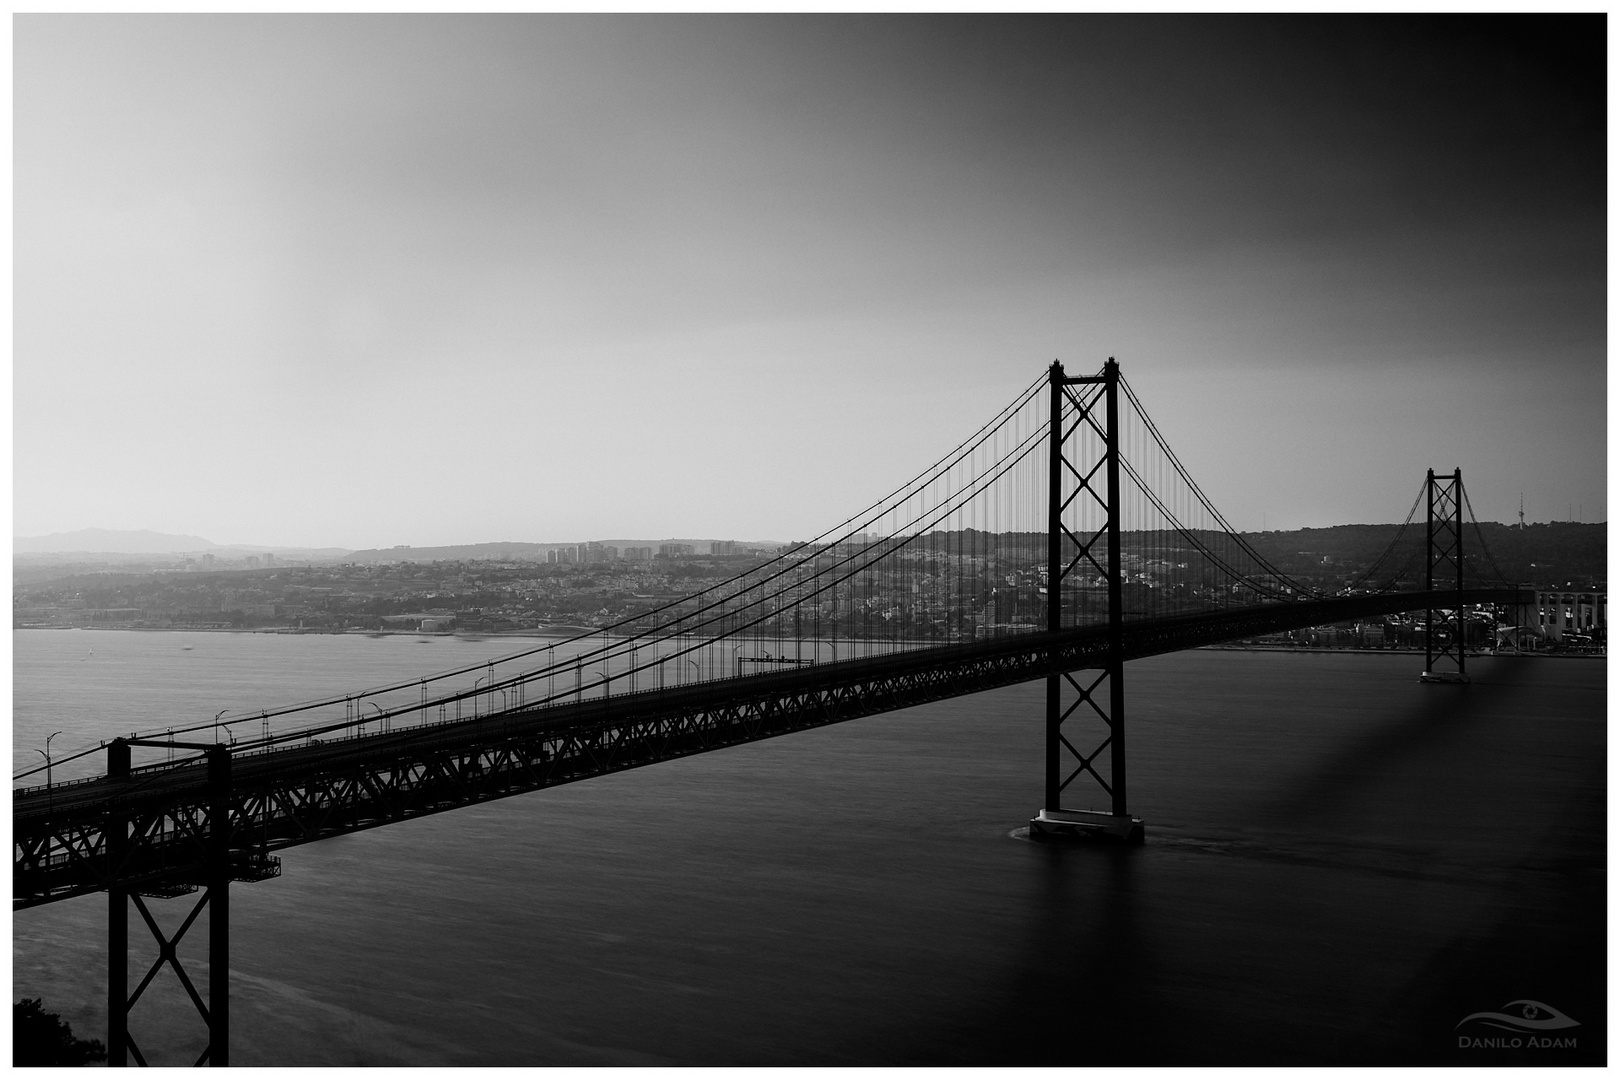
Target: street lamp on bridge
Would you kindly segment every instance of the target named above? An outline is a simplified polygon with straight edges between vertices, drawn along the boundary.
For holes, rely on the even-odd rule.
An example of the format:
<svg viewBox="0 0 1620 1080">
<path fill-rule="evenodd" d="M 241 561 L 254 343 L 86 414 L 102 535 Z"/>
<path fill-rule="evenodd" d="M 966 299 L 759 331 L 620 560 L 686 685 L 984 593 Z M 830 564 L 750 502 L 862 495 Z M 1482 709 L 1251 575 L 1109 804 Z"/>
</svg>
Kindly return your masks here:
<svg viewBox="0 0 1620 1080">
<path fill-rule="evenodd" d="M 52 760 L 50 754 L 50 742 L 63 732 L 57 731 L 47 737 L 45 749 L 41 751 L 36 748 L 36 752 L 41 753 L 45 760 L 47 768 L 47 782 L 48 816 L 54 814 L 54 798 L 52 786 Z"/>
<path fill-rule="evenodd" d="M 796 659 L 801 657 L 800 647 L 805 640 L 811 640 L 815 646 L 814 654 L 811 663 L 819 662 L 819 648 L 821 644 L 828 644 L 832 651 L 832 659 L 836 664 L 837 656 L 836 640 L 826 640 L 813 636 L 806 636 L 795 639 L 796 653 Z"/>
</svg>

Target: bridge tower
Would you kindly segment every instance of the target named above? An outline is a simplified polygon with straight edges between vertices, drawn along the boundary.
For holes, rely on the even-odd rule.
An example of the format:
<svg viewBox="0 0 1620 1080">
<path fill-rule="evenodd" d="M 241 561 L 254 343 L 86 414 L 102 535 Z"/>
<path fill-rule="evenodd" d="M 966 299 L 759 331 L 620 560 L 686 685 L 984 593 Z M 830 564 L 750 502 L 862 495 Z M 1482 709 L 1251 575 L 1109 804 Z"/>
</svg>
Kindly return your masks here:
<svg viewBox="0 0 1620 1080">
<path fill-rule="evenodd" d="M 1121 528 L 1117 362 L 1110 356 L 1100 376 L 1068 377 L 1059 361 L 1049 367 L 1050 397 L 1047 593 L 1047 631 L 1054 634 L 1064 628 L 1063 581 L 1076 573 L 1095 574 L 1107 583 L 1107 656 L 1099 672 L 1054 670 L 1047 675 L 1046 698 L 1044 807 L 1029 823 L 1031 839 L 1080 836 L 1143 842 L 1143 822 L 1128 813 L 1124 715 Z M 1067 809 L 1062 806 L 1065 789 L 1084 774 L 1108 797 L 1108 809 Z M 1072 435 L 1088 429 L 1102 441 L 1101 461 L 1077 461 L 1069 449 Z M 1101 527 L 1081 524 L 1086 508 L 1101 512 Z M 1075 745 L 1089 746 L 1099 732 L 1102 737 L 1088 755 Z M 1106 778 L 1097 766 L 1107 750 Z"/>
<path fill-rule="evenodd" d="M 1425 644 L 1426 660 L 1420 680 L 1424 682 L 1467 683 L 1465 647 L 1466 619 L 1463 601 L 1464 577 L 1463 539 L 1463 484 L 1459 467 L 1446 477 L 1428 469 L 1425 489 L 1427 506 L 1425 590 L 1430 594 L 1430 606 L 1426 611 Z M 1446 588 L 1455 580 L 1454 618 L 1448 640 L 1442 642 L 1436 622 L 1435 592 Z"/>
<path fill-rule="evenodd" d="M 229 748 L 220 745 L 118 738 L 108 745 L 108 780 L 130 778 L 132 745 L 201 749 L 206 753 L 208 793 L 205 820 L 176 821 L 174 826 L 192 831 L 202 845 L 202 868 L 195 880 L 180 881 L 172 878 L 137 885 L 118 881 L 132 848 L 139 844 L 138 830 L 150 827 L 116 799 L 109 800 L 106 826 L 108 870 L 107 1065 L 113 1067 L 147 1064 L 128 1028 L 129 1013 L 165 965 L 171 967 L 208 1029 L 209 1041 L 196 1065 L 229 1066 L 229 885 L 234 875 L 230 852 L 231 763 Z M 179 943 L 206 909 L 208 916 L 208 999 L 205 1004 L 177 956 Z M 158 956 L 132 994 L 129 990 L 129 909 L 132 903 L 158 945 Z M 198 883 L 206 889 L 172 937 L 165 935 L 144 898 L 172 898 L 196 892 Z"/>
</svg>

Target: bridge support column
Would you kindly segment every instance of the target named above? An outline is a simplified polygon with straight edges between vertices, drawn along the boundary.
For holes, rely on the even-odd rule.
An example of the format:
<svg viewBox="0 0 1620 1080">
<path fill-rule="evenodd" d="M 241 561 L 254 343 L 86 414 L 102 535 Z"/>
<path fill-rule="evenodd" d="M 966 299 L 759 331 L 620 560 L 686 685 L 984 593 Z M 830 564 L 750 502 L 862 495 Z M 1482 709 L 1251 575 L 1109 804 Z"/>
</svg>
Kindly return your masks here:
<svg viewBox="0 0 1620 1080">
<path fill-rule="evenodd" d="M 1047 677 L 1045 805 L 1029 823 L 1030 838 L 1096 838 L 1141 843 L 1145 835 L 1141 820 L 1128 814 L 1124 718 L 1122 591 L 1118 439 L 1118 366 L 1111 357 L 1098 377 L 1067 377 L 1058 361 L 1050 367 L 1049 502 L 1047 585 L 1047 630 L 1054 633 L 1064 628 L 1063 582 L 1075 572 L 1094 573 L 1108 581 L 1108 657 L 1099 673 L 1054 671 Z M 1107 809 L 1069 809 L 1062 806 L 1064 791 L 1084 773 L 1108 796 Z M 1103 460 L 1088 467 L 1071 461 L 1064 449 L 1075 432 L 1091 431 L 1102 440 Z M 1101 720 L 1103 736 L 1088 755 L 1075 745 L 1092 745 L 1077 723 L 1066 736 L 1063 725 L 1084 705 L 1083 718 Z M 1109 754 L 1106 780 L 1096 766 L 1106 748 Z M 1088 510 L 1103 515 L 1101 527 L 1086 521 Z M 1103 472 L 1103 491 L 1095 481 L 1098 470 Z M 1106 546 L 1101 560 L 1095 550 L 1100 543 Z"/>
<path fill-rule="evenodd" d="M 109 885 L 107 1065 L 128 1066 L 131 1056 L 139 1066 L 147 1064 L 127 1025 L 130 1012 L 165 965 L 171 968 L 208 1028 L 209 1040 L 196 1065 L 229 1066 L 229 885 L 234 873 L 230 856 L 231 764 L 228 747 L 200 746 L 207 752 L 209 792 L 202 882 L 206 890 L 171 938 L 162 931 L 145 898 L 169 898 L 196 893 L 197 884 L 168 882 L 122 887 Z M 179 943 L 206 909 L 208 916 L 209 993 L 206 1005 L 179 959 Z M 158 946 L 158 956 L 132 994 L 128 985 L 128 918 L 133 905 Z M 120 879 L 132 841 L 128 811 L 117 805 L 116 798 L 109 803 L 107 841 L 109 881 Z M 109 747 L 109 780 L 129 779 L 130 747 L 141 740 L 116 740 Z"/>
<path fill-rule="evenodd" d="M 108 889 L 107 1031 L 106 1035 L 107 1063 L 109 1067 L 125 1067 L 128 1063 L 128 914 L 129 890 L 115 886 Z M 109 879 L 114 879 L 127 851 L 128 820 L 110 803 L 106 832 L 106 850 Z M 120 738 L 108 746 L 108 781 L 114 783 L 128 780 L 131 761 L 129 745 Z"/>
<path fill-rule="evenodd" d="M 1442 642 L 1436 622 L 1436 609 L 1431 605 L 1426 612 L 1425 637 L 1425 665 L 1419 679 L 1424 682 L 1469 683 L 1466 671 L 1466 614 L 1463 601 L 1464 573 L 1462 509 L 1464 498 L 1460 469 L 1455 469 L 1450 477 L 1437 477 L 1431 468 L 1427 473 L 1426 570 L 1425 588 L 1432 595 L 1437 589 L 1437 570 L 1447 577 L 1446 570 L 1454 570 L 1456 595 L 1450 640 Z M 1440 588 L 1447 583 L 1441 578 Z"/>
<path fill-rule="evenodd" d="M 223 746 L 209 752 L 208 764 L 211 799 L 206 901 L 209 906 L 209 1007 L 206 1018 L 210 1037 L 207 1059 L 210 1066 L 223 1067 L 229 1066 L 229 972 L 230 886 L 232 871 L 230 856 L 231 764 L 229 750 Z"/>
</svg>

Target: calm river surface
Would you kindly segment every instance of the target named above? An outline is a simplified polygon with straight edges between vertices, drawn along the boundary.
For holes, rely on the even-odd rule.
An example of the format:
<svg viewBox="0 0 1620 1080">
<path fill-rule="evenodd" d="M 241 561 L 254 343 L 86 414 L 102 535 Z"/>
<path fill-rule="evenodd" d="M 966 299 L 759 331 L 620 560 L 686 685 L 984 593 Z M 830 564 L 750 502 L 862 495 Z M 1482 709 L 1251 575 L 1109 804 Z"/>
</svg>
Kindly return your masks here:
<svg viewBox="0 0 1620 1080">
<path fill-rule="evenodd" d="M 1142 848 L 1036 845 L 1012 835 L 1041 804 L 1043 687 L 1035 683 L 676 761 L 288 850 L 279 880 L 232 887 L 232 1055 L 238 1065 L 1568 1064 L 1604 1061 L 1605 661 L 1501 658 L 1470 661 L 1470 687 L 1419 685 L 1420 656 L 1195 651 L 1130 663 L 1126 675 L 1132 806 L 1149 828 Z M 29 768 L 54 730 L 53 757 L 111 736 L 421 675 L 517 650 L 523 643 L 360 636 L 14 631 L 14 765 Z M 13 996 L 41 997 L 82 1035 L 103 1036 L 106 899 L 95 895 L 14 914 Z M 131 1028 L 149 1061 L 189 1065 L 205 1041 L 184 992 L 166 972 L 132 1013 Z M 1546 1003 L 1577 1022 L 1556 1048 L 1462 1047 L 1467 1035 L 1506 1035 L 1462 1021 L 1521 999 Z M 207 983 L 203 926 L 180 950 L 200 987 Z M 133 977 L 150 964 L 138 918 L 131 927 Z M 153 903 L 171 931 L 191 907 L 186 899 Z"/>
</svg>

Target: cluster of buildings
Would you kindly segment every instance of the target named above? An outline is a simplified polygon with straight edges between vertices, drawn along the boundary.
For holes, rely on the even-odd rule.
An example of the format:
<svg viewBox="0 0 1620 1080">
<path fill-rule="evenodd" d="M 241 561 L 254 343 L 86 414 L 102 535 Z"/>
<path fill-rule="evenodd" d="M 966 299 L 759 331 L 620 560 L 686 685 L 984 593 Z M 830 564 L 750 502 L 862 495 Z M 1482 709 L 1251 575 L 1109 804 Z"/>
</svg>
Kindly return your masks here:
<svg viewBox="0 0 1620 1080">
<path fill-rule="evenodd" d="M 206 572 L 231 569 L 251 569 L 272 568 L 278 565 L 275 554 L 251 555 L 238 559 L 225 559 L 206 552 L 195 556 L 185 556 L 182 565 L 184 572 Z"/>
<path fill-rule="evenodd" d="M 546 552 L 546 564 L 552 565 L 601 563 L 615 561 L 620 558 L 619 548 L 597 542 L 590 542 L 585 544 L 551 549 Z M 642 548 L 633 548 L 628 551 L 639 552 L 646 550 Z M 637 558 L 634 554 L 626 558 Z"/>
<path fill-rule="evenodd" d="M 560 546 L 549 560 L 482 560 L 294 565 L 280 564 L 273 569 L 213 566 L 214 574 L 186 573 L 175 567 L 164 571 L 75 573 L 47 581 L 15 584 L 13 598 L 13 627 L 57 627 L 263 629 L 318 631 L 516 632 L 552 626 L 603 626 L 637 610 L 660 606 L 736 573 L 734 562 L 696 555 L 690 543 L 643 548 L 632 559 L 605 543 Z"/>
<path fill-rule="evenodd" d="M 545 562 L 550 565 L 592 564 L 619 561 L 651 561 L 655 559 L 689 558 L 697 555 L 695 545 L 683 543 L 663 543 L 656 546 L 629 546 L 622 549 L 599 542 L 589 542 L 582 544 L 553 548 L 546 551 Z M 710 542 L 708 554 L 714 556 L 746 555 L 756 553 L 758 549 L 732 540 Z"/>
<path fill-rule="evenodd" d="M 1574 648 L 1606 646 L 1606 593 L 1592 590 L 1538 590 L 1534 624 L 1522 618 L 1514 638 L 1523 638 L 1523 629 L 1531 629 L 1538 642 L 1550 642 Z"/>
<path fill-rule="evenodd" d="M 1479 607 L 1465 612 L 1461 630 L 1467 649 L 1502 651 L 1604 652 L 1606 648 L 1606 594 L 1600 591 L 1536 591 L 1536 605 L 1520 607 Z M 1323 648 L 1396 649 L 1423 650 L 1429 629 L 1424 612 L 1372 621 L 1302 628 L 1253 639 L 1252 644 Z M 1440 641 L 1448 644 L 1455 639 L 1458 625 L 1453 612 L 1435 612 L 1436 628 Z"/>
</svg>

